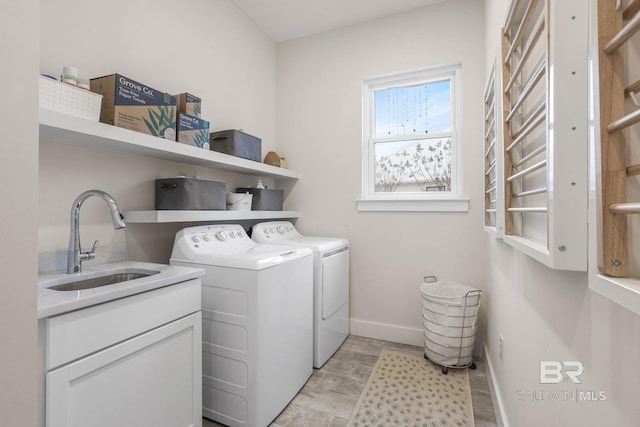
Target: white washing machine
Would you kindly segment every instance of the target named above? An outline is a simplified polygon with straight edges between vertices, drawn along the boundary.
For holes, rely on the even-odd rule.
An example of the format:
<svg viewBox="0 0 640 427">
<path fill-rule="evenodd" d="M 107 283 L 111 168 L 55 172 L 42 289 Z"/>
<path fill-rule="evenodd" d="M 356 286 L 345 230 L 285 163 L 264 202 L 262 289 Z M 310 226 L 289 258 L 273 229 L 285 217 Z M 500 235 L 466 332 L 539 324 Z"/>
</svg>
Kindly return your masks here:
<svg viewBox="0 0 640 427">
<path fill-rule="evenodd" d="M 318 237 L 304 236 L 297 231 L 291 222 L 285 221 L 275 221 L 257 224 L 253 227 L 252 239 L 258 243 L 281 244 L 312 249 L 314 257 L 314 367 L 319 368 L 330 358 L 345 340 L 349 332 L 349 241 L 343 238 Z"/>
<path fill-rule="evenodd" d="M 262 245 L 251 240 L 240 225 L 210 225 L 182 229 L 177 233 L 170 264 L 203 268 L 206 275 L 202 278 L 203 356 L 203 416 L 229 426 L 263 427 L 268 425 L 285 407 L 303 386 L 312 373 L 313 347 L 312 335 L 313 275 L 313 260 L 311 250 L 302 247 Z"/>
</svg>

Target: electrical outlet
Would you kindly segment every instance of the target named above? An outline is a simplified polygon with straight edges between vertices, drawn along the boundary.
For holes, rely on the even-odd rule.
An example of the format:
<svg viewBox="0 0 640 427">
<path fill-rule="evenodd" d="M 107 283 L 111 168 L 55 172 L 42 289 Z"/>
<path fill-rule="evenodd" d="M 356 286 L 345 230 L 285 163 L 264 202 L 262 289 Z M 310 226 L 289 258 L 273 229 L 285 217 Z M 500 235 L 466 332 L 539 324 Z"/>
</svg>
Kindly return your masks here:
<svg viewBox="0 0 640 427">
<path fill-rule="evenodd" d="M 500 334 L 499 337 L 499 358 L 501 363 L 505 362 L 504 361 L 504 338 L 502 334 Z"/>
</svg>

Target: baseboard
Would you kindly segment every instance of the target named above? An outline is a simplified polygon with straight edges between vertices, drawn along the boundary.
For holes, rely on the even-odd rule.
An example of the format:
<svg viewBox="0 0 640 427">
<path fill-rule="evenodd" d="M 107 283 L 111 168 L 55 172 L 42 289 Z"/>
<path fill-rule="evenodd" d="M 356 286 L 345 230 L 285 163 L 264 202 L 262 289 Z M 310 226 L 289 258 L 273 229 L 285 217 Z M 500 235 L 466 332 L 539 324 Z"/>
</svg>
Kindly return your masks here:
<svg viewBox="0 0 640 427">
<path fill-rule="evenodd" d="M 386 324 L 355 319 L 350 319 L 350 333 L 354 335 L 394 342 L 418 346 L 424 346 L 424 330 L 402 326 Z"/>
<path fill-rule="evenodd" d="M 484 347 L 484 351 L 486 363 L 490 380 L 489 385 L 491 389 L 491 397 L 493 401 L 494 410 L 496 413 L 496 419 L 499 427 L 509 427 L 509 425 L 505 410 L 504 404 L 499 387 L 496 380 L 491 356 L 485 343 Z"/>
<path fill-rule="evenodd" d="M 361 320 L 350 318 L 350 334 L 376 339 L 417 346 L 421 347 L 425 345 L 424 329 L 413 328 L 409 327 Z M 483 348 L 480 342 L 476 341 L 473 351 L 473 358 L 483 358 Z"/>
</svg>

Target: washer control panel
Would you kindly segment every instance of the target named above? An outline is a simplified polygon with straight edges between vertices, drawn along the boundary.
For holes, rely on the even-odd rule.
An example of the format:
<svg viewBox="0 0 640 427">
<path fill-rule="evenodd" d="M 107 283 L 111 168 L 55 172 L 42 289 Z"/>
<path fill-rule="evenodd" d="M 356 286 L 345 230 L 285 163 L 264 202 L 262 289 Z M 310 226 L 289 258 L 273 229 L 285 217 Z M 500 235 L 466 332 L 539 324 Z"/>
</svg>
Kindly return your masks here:
<svg viewBox="0 0 640 427">
<path fill-rule="evenodd" d="M 272 222 L 267 222 L 258 224 L 253 227 L 252 235 L 255 241 L 262 243 L 273 243 L 285 240 L 300 238 L 301 236 L 290 221 L 274 221 Z"/>
<path fill-rule="evenodd" d="M 179 250 L 186 253 L 199 253 L 237 248 L 247 248 L 252 247 L 256 244 L 249 237 L 241 225 L 233 224 L 212 225 L 192 227 L 183 229 L 177 233 L 174 248 L 179 247 Z"/>
</svg>

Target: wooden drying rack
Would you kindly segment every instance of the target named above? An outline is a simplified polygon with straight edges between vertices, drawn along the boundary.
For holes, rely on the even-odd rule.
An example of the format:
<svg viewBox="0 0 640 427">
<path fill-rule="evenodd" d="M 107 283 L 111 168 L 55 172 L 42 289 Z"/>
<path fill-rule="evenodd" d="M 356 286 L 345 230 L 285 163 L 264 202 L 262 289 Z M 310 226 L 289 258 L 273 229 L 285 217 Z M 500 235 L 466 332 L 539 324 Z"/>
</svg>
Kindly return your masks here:
<svg viewBox="0 0 640 427">
<path fill-rule="evenodd" d="M 589 164 L 588 138 L 589 132 L 588 89 L 589 17 L 588 2 L 581 0 L 512 0 L 501 34 L 500 53 L 495 65 L 494 100 L 491 100 L 491 76 L 484 96 L 485 192 L 485 230 L 491 232 L 496 228 L 496 235 L 506 243 L 550 268 L 574 271 L 587 271 L 587 240 L 588 178 L 585 166 Z M 492 164 L 489 154 L 492 149 L 498 161 Z M 497 170 L 497 180 L 486 177 Z M 491 221 L 495 210 L 497 228 Z M 490 116 L 493 110 L 496 116 L 495 124 Z M 497 134 L 495 145 L 491 133 Z"/>
<path fill-rule="evenodd" d="M 640 89 L 640 80 L 624 88 L 624 64 L 622 47 L 640 28 L 640 0 L 633 0 L 624 11 L 616 9 L 616 0 L 598 0 L 598 39 L 599 62 L 600 131 L 602 212 L 602 255 L 599 263 L 600 270 L 605 274 L 616 277 L 625 276 L 628 270 L 627 214 L 640 213 L 640 202 L 628 203 L 626 195 L 627 177 L 640 175 L 640 164 L 626 165 L 626 149 L 623 131 L 631 125 L 640 122 L 640 108 L 625 115 L 625 95 L 630 96 Z"/>
<path fill-rule="evenodd" d="M 498 213 L 496 205 L 498 196 L 498 190 L 497 165 L 498 159 L 496 154 L 497 140 L 496 126 L 498 125 L 496 106 L 495 79 L 495 67 L 491 72 L 485 89 L 484 100 L 484 122 L 485 178 L 485 226 L 493 229 L 497 229 L 497 224 L 496 217 Z"/>
<path fill-rule="evenodd" d="M 546 56 L 535 66 L 518 94 L 514 95 L 512 90 L 517 81 L 522 78 L 525 64 L 530 64 L 530 56 L 538 42 L 547 43 L 540 38 L 545 32 L 546 7 L 535 17 L 539 0 L 528 0 L 525 6 L 523 1 L 513 0 L 502 33 L 502 67 L 503 85 L 502 89 L 503 103 L 504 178 L 505 222 L 505 235 L 516 234 L 512 214 L 546 214 L 548 210 L 547 206 L 525 206 L 519 202 L 530 196 L 547 193 L 547 187 L 515 191 L 512 187 L 514 182 L 547 166 L 546 158 L 533 163 L 532 159 L 539 158 L 548 149 L 545 143 L 521 157 L 513 156 L 514 150 L 522 144 L 532 132 L 546 121 L 547 98 L 539 105 L 517 126 L 513 119 L 521 112 L 521 108 L 536 86 L 547 74 L 547 60 Z M 524 5 L 524 11 L 518 13 Z M 517 51 L 519 58 L 515 59 Z"/>
</svg>

